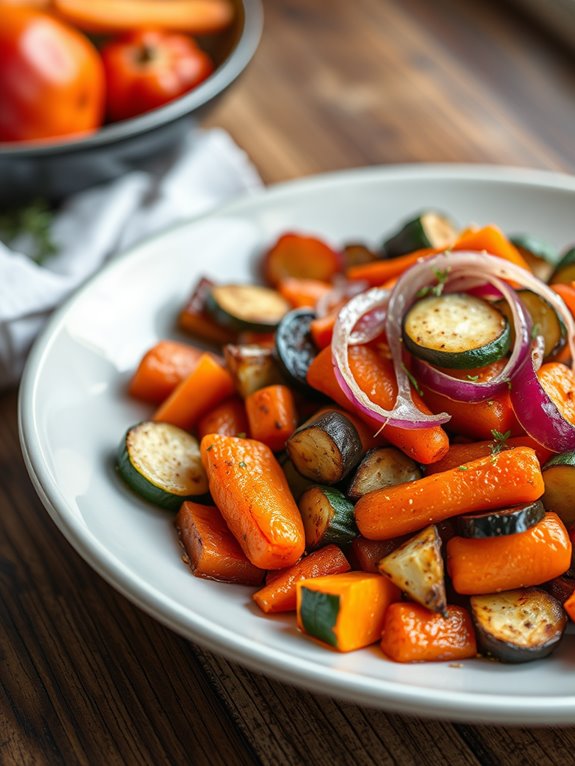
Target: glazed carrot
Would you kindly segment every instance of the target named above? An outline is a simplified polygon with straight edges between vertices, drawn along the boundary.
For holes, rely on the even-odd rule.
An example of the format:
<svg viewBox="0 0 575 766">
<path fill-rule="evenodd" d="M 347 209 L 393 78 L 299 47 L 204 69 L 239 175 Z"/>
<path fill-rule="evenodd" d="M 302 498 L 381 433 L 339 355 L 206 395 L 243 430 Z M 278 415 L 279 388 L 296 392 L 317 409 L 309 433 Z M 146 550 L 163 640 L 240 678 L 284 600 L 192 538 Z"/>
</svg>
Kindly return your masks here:
<svg viewBox="0 0 575 766">
<path fill-rule="evenodd" d="M 572 545 L 564 525 L 555 513 L 548 512 L 540 522 L 526 531 L 520 533 L 480 539 L 454 537 L 447 543 L 447 566 L 455 591 L 466 595 L 485 594 L 542 584 L 564 573 L 571 566 Z"/>
<path fill-rule="evenodd" d="M 531 271 L 528 264 L 517 249 L 507 238 L 497 226 L 489 225 L 476 230 L 468 231 L 462 234 L 452 248 L 455 251 L 485 251 L 490 254 L 504 259 L 529 271 Z"/>
<path fill-rule="evenodd" d="M 360 533 L 369 539 L 384 540 L 419 530 L 426 526 L 462 513 L 500 508 L 538 499 L 543 494 L 544 486 L 540 466 L 534 451 L 525 447 L 518 447 L 501 453 L 495 457 L 484 457 L 460 467 L 436 474 L 411 482 L 374 491 L 360 498 L 355 507 L 356 520 Z"/>
<path fill-rule="evenodd" d="M 293 395 L 290 389 L 284 385 L 272 385 L 257 390 L 246 398 L 245 403 L 251 437 L 262 442 L 275 452 L 280 451 L 285 447 L 285 443 L 297 427 L 297 417 Z"/>
<path fill-rule="evenodd" d="M 249 431 L 247 417 L 243 400 L 236 396 L 232 396 L 219 404 L 200 419 L 197 426 L 198 434 L 200 439 L 207 434 L 212 433 L 217 433 L 229 436 L 247 436 Z"/>
<path fill-rule="evenodd" d="M 246 557 L 230 531 L 217 508 L 187 501 L 182 504 L 176 518 L 176 527 L 185 552 L 184 561 L 190 565 L 193 574 L 197 577 L 247 585 L 259 585 L 263 580 L 265 571 L 254 566 Z"/>
<path fill-rule="evenodd" d="M 270 582 L 266 577 L 266 585 L 251 597 L 264 613 L 273 613 L 295 611 L 297 606 L 296 582 L 321 576 L 332 575 L 346 572 L 350 570 L 350 565 L 340 548 L 335 545 L 329 545 L 310 554 L 288 569 L 276 572 Z"/>
<path fill-rule="evenodd" d="M 303 553 L 305 545 L 304 529 L 299 511 L 291 493 L 284 474 L 270 449 L 266 445 L 254 440 L 211 434 L 204 437 L 201 442 L 202 460 L 208 476 L 210 492 L 232 533 L 238 541 L 247 558 L 256 566 L 266 569 L 279 569 L 293 565 Z"/>
<path fill-rule="evenodd" d="M 575 622 L 575 592 L 570 595 L 570 597 L 562 604 L 569 617 L 572 622 Z"/>
<path fill-rule="evenodd" d="M 551 289 L 555 291 L 563 300 L 570 312 L 575 318 L 575 282 L 571 282 L 570 284 L 563 284 L 559 283 L 550 285 Z"/>
<path fill-rule="evenodd" d="M 319 317 L 313 320 L 310 324 L 310 334 L 315 345 L 319 350 L 326 348 L 331 342 L 333 336 L 333 332 L 337 318 L 338 310 L 329 313 L 323 317 Z"/>
<path fill-rule="evenodd" d="M 341 270 L 342 262 L 341 254 L 332 249 L 329 245 L 319 238 L 290 232 L 282 235 L 264 255 L 262 266 L 265 280 L 275 288 L 283 278 L 290 277 L 301 279 L 311 279 L 329 282 L 333 275 Z"/>
<path fill-rule="evenodd" d="M 380 638 L 386 611 L 390 604 L 400 599 L 400 590 L 382 575 L 360 572 L 349 572 L 301 581 L 297 583 L 297 621 L 299 629 L 316 639 L 328 644 L 340 651 L 352 651 L 372 644 Z"/>
<path fill-rule="evenodd" d="M 372 349 L 366 346 L 352 346 L 349 350 L 349 360 L 352 371 L 361 389 L 368 394 L 371 399 L 385 409 L 392 409 L 397 393 L 397 385 L 392 362 L 383 358 Z M 386 426 L 381 431 L 381 424 L 367 416 L 359 415 L 372 428 L 374 434 L 380 431 L 390 443 L 398 447 L 415 460 L 424 464 L 429 464 L 442 458 L 449 448 L 448 438 L 444 430 L 439 426 L 415 430 Z M 320 352 L 308 369 L 307 380 L 310 385 L 330 397 L 345 409 L 354 412 L 353 406 L 341 390 L 336 380 L 332 365 L 331 348 L 328 347 Z M 416 406 L 423 412 L 430 412 L 415 391 L 413 397 Z"/>
<path fill-rule="evenodd" d="M 184 378 L 192 372 L 204 351 L 183 343 L 169 340 L 161 340 L 146 352 L 142 358 L 129 384 L 128 391 L 131 396 L 155 404 L 160 404 L 175 388 Z"/>
<path fill-rule="evenodd" d="M 314 307 L 318 300 L 332 290 L 331 285 L 325 281 L 312 279 L 306 279 L 291 277 L 286 277 L 280 281 L 277 287 L 280 294 L 295 308 L 310 307 Z"/>
<path fill-rule="evenodd" d="M 231 375 L 207 353 L 201 356 L 195 369 L 176 387 L 172 393 L 160 406 L 154 415 L 152 420 L 167 422 L 187 430 L 191 429 L 199 418 L 220 402 L 230 396 L 235 389 Z"/>
<path fill-rule="evenodd" d="M 354 281 L 365 281 L 368 286 L 378 286 L 400 276 L 405 271 L 421 259 L 437 253 L 441 251 L 430 248 L 424 248 L 408 254 L 389 259 L 384 259 L 362 265 L 349 268 L 346 272 L 347 279 Z"/>
<path fill-rule="evenodd" d="M 361 536 L 357 536 L 352 542 L 349 554 L 350 560 L 354 569 L 358 569 L 362 571 L 374 573 L 378 572 L 378 564 L 380 560 L 393 551 L 406 539 L 400 538 L 382 541 L 370 540 Z"/>
<path fill-rule="evenodd" d="M 545 463 L 554 453 L 539 444 L 529 436 L 509 437 L 503 444 L 492 440 L 488 440 L 464 444 L 452 444 L 444 458 L 426 468 L 426 475 L 439 473 L 492 454 L 494 447 L 501 445 L 501 449 L 511 449 L 517 447 L 529 447 L 534 450 L 541 465 Z"/>
<path fill-rule="evenodd" d="M 394 603 L 388 608 L 384 620 L 381 645 L 383 652 L 395 662 L 423 662 L 467 659 L 477 656 L 476 638 L 470 615 L 465 608 L 458 606 L 447 606 L 447 617 L 432 612 L 420 605 L 411 603 Z"/>
<path fill-rule="evenodd" d="M 232 21 L 234 14 L 233 5 L 227 0 L 150 0 L 100 0 L 89 2 L 82 0 L 53 0 L 53 8 L 56 13 L 74 26 L 86 31 L 97 33 L 108 33 L 127 32 L 140 28 L 172 29 L 199 35 L 215 33 L 227 27 Z"/>
</svg>

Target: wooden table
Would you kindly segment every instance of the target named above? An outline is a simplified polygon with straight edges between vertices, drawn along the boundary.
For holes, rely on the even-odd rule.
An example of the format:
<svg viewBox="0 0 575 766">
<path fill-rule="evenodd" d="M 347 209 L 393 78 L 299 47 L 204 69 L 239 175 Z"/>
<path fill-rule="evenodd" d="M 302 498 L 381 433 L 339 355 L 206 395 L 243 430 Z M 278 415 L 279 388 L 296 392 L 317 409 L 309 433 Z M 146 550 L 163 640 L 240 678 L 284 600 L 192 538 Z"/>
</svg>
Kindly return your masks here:
<svg viewBox="0 0 575 766">
<path fill-rule="evenodd" d="M 0 764 L 19 764 L 270 764 L 487 764 L 559 766 L 575 762 L 575 729 L 537 730 L 426 722 L 363 708 L 306 693 L 254 674 L 196 647 L 151 620 L 104 583 L 69 546 L 51 522 L 32 489 L 20 455 L 16 421 L 16 391 L 0 396 Z M 429 161 L 486 162 L 575 171 L 575 73 L 570 52 L 503 3 L 469 0 L 268 0 L 265 36 L 253 65 L 211 116 L 207 124 L 225 126 L 250 155 L 267 182 L 359 165 Z"/>
</svg>

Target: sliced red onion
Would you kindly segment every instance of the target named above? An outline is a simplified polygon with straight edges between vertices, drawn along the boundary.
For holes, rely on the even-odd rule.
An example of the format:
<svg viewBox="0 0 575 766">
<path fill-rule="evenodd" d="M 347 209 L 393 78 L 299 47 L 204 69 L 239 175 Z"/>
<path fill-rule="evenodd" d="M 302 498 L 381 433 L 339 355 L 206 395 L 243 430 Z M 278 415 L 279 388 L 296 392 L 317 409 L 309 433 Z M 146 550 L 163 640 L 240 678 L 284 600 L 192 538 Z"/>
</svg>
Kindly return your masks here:
<svg viewBox="0 0 575 766">
<path fill-rule="evenodd" d="M 558 408 L 545 391 L 536 373 L 534 362 L 528 357 L 512 379 L 511 396 L 512 407 L 519 422 L 528 434 L 539 443 L 551 451 L 558 452 L 570 451 L 575 449 L 575 426 L 565 419 Z"/>
<path fill-rule="evenodd" d="M 530 351 L 531 318 L 521 301 L 516 292 L 505 283 L 495 277 L 491 277 L 493 286 L 510 305 L 515 331 L 515 341 L 511 355 L 503 369 L 489 381 L 483 382 L 475 382 L 471 380 L 462 380 L 438 369 L 417 358 L 413 360 L 415 375 L 420 382 L 433 390 L 445 395 L 452 399 L 473 403 L 488 400 L 501 393 L 506 389 L 514 373 L 524 362 Z"/>
<path fill-rule="evenodd" d="M 332 344 L 332 356 L 335 376 L 344 394 L 359 412 L 384 425 L 389 425 L 409 429 L 427 428 L 447 422 L 450 417 L 446 412 L 436 415 L 429 415 L 420 411 L 410 398 L 398 397 L 392 410 L 385 410 L 370 400 L 366 393 L 361 390 L 356 381 L 349 366 L 348 351 L 352 334 L 360 319 L 369 312 L 387 307 L 390 295 L 390 291 L 380 288 L 373 288 L 353 298 L 340 310 L 334 329 Z M 410 388 L 409 378 L 403 364 L 394 365 L 399 389 Z"/>
<path fill-rule="evenodd" d="M 387 313 L 387 306 L 378 305 L 365 313 L 358 321 L 349 339 L 349 345 L 360 345 L 368 343 L 374 340 L 384 332 Z"/>
</svg>

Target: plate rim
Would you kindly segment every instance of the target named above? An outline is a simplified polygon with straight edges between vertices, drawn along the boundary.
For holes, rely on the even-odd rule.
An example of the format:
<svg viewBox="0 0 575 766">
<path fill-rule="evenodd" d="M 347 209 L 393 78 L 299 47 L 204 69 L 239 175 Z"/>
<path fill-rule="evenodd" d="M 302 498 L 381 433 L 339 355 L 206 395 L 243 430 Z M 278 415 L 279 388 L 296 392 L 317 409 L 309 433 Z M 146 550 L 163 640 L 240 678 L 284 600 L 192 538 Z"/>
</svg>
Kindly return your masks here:
<svg viewBox="0 0 575 766">
<path fill-rule="evenodd" d="M 440 719 L 492 723 L 551 725 L 572 724 L 575 711 L 575 695 L 552 697 L 518 696 L 455 691 L 413 686 L 393 681 L 359 676 L 352 671 L 330 669 L 311 660 L 289 655 L 274 648 L 253 644 L 229 630 L 185 609 L 143 581 L 109 553 L 77 515 L 60 511 L 57 506 L 66 504 L 57 487 L 42 470 L 42 460 L 28 436 L 34 432 L 32 405 L 37 373 L 49 351 L 51 343 L 68 312 L 99 281 L 137 257 L 140 251 L 177 230 L 192 227 L 201 221 L 241 212 L 243 208 L 288 198 L 304 190 L 345 185 L 351 181 L 404 179 L 437 176 L 439 180 L 466 180 L 525 185 L 575 192 L 575 176 L 559 172 L 501 165 L 436 163 L 365 167 L 307 176 L 283 182 L 239 197 L 204 214 L 167 228 L 143 240 L 109 262 L 71 295 L 51 316 L 29 355 L 20 386 L 18 400 L 18 424 L 20 441 L 25 463 L 35 489 L 55 525 L 81 557 L 107 582 L 137 607 L 182 636 L 254 670 L 307 690 L 394 712 Z"/>
</svg>

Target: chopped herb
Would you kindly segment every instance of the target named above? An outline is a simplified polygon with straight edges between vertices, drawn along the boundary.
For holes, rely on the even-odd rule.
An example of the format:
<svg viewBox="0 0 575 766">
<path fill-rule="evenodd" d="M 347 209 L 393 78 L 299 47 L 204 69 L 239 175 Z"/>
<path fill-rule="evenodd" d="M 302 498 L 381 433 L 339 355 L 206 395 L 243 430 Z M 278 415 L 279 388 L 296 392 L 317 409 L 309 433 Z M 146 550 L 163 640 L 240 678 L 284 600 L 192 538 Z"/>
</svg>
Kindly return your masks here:
<svg viewBox="0 0 575 766">
<path fill-rule="evenodd" d="M 401 364 L 407 376 L 416 392 L 421 396 L 424 394 L 416 379 L 404 363 Z"/>
<path fill-rule="evenodd" d="M 57 252 L 57 248 L 52 238 L 51 230 L 53 222 L 53 214 L 46 202 L 39 200 L 27 206 L 14 209 L 0 215 L 0 239 L 10 247 L 18 236 L 25 235 L 29 243 L 29 257 L 40 265 L 50 256 Z"/>
<path fill-rule="evenodd" d="M 459 468 L 460 471 L 466 471 L 468 470 L 468 466 L 466 465 L 460 465 Z"/>
<path fill-rule="evenodd" d="M 539 323 L 535 323 L 532 327 L 531 332 L 531 339 L 534 340 L 540 335 L 541 331 L 541 326 Z"/>
<path fill-rule="evenodd" d="M 449 277 L 450 269 L 449 267 L 444 270 L 434 270 L 434 274 L 436 279 L 436 284 L 432 286 L 426 286 L 419 289 L 416 294 L 416 298 L 422 298 L 428 295 L 432 295 L 439 298 L 442 295 L 444 287 Z"/>
<path fill-rule="evenodd" d="M 497 429 L 492 429 L 491 433 L 493 437 L 493 443 L 490 448 L 492 457 L 495 457 L 502 451 L 506 448 L 506 443 L 511 435 L 511 431 L 509 430 L 504 433 L 499 432 Z"/>
<path fill-rule="evenodd" d="M 237 439 L 238 438 L 246 438 L 247 436 L 246 432 L 240 432 L 236 434 Z"/>
<path fill-rule="evenodd" d="M 240 461 L 238 465 L 242 468 L 246 468 L 247 466 L 246 462 L 244 461 Z"/>
<path fill-rule="evenodd" d="M 213 444 L 209 445 L 206 449 L 206 451 L 210 451 L 212 450 L 214 445 Z"/>
<path fill-rule="evenodd" d="M 479 378 L 479 375 L 471 375 L 467 374 L 466 377 L 469 380 L 473 382 L 477 382 Z"/>
</svg>

